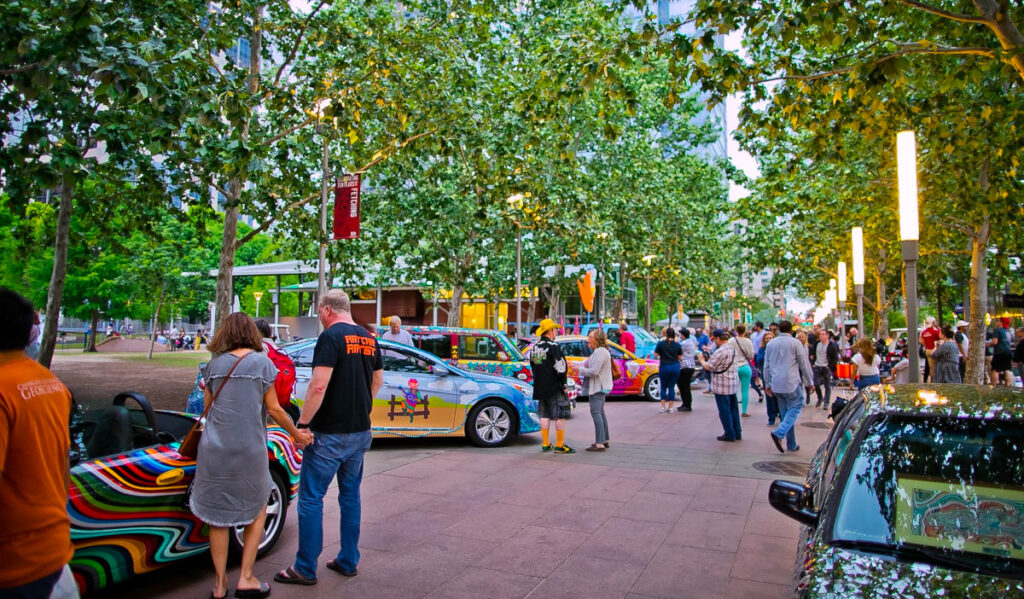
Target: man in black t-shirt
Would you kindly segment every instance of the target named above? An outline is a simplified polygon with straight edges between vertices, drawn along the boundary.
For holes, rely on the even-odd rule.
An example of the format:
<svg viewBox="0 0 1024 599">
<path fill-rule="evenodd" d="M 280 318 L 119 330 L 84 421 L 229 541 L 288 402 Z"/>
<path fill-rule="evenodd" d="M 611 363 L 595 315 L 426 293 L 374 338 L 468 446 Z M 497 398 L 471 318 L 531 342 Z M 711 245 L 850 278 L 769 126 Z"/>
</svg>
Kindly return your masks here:
<svg viewBox="0 0 1024 599">
<path fill-rule="evenodd" d="M 297 427 L 311 429 L 315 441 L 304 449 L 298 496 L 299 540 L 295 563 L 273 577 L 280 583 L 311 585 L 317 582 L 317 560 L 323 548 L 323 499 L 332 480 L 337 478 L 340 512 L 340 548 L 336 557 L 325 565 L 345 576 L 356 576 L 359 558 L 358 543 L 361 517 L 360 488 L 363 470 L 363 457 L 372 440 L 370 417 L 373 399 L 383 383 L 383 362 L 375 337 L 353 321 L 347 294 L 340 290 L 329 290 L 319 302 L 319 318 L 325 329 L 318 338 L 313 357 L 313 371 Z"/>
</svg>

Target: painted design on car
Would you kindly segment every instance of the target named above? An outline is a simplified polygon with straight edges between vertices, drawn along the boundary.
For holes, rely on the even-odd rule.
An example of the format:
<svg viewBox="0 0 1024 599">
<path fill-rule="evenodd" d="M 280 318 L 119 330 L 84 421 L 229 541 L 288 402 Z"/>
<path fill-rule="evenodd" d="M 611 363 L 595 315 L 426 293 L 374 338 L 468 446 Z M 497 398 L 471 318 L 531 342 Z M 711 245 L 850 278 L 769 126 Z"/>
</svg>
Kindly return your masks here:
<svg viewBox="0 0 1024 599">
<path fill-rule="evenodd" d="M 528 382 L 532 382 L 532 372 L 527 361 L 519 351 L 514 341 L 503 332 L 491 330 L 448 327 L 414 326 L 407 329 L 412 336 L 417 347 L 449 361 L 453 366 L 466 370 L 516 378 Z M 495 347 L 488 347 L 487 353 L 494 357 L 488 359 L 481 359 L 475 355 L 471 355 L 459 347 L 465 346 L 467 338 L 478 338 L 489 341 Z M 426 339 L 431 336 L 448 338 L 443 348 L 432 346 Z"/>
<path fill-rule="evenodd" d="M 640 358 L 615 343 L 608 341 L 608 346 L 614 362 L 619 366 L 622 376 L 613 382 L 613 388 L 610 395 L 622 396 L 627 395 L 642 395 L 652 400 L 656 395 L 650 395 L 652 386 L 656 388 L 660 385 L 658 377 L 659 361 Z M 591 351 L 586 345 L 586 337 L 580 335 L 558 336 L 555 341 L 562 347 L 568 365 L 569 375 L 576 384 L 582 386 L 579 369 Z M 528 354 L 532 351 L 532 344 L 524 352 Z M 571 355 L 586 353 L 587 355 Z"/>
</svg>

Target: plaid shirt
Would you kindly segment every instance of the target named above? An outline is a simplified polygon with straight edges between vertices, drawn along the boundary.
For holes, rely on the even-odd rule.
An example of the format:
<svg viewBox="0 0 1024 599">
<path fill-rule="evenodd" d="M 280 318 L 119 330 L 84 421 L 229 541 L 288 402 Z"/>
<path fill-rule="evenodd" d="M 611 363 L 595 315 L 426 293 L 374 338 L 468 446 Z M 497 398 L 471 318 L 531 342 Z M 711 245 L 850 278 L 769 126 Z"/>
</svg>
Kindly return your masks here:
<svg viewBox="0 0 1024 599">
<path fill-rule="evenodd" d="M 737 359 L 735 348 L 727 343 L 716 350 L 708 362 L 711 374 L 711 388 L 713 393 L 717 395 L 734 395 L 738 393 L 739 382 L 737 370 L 743 361 Z"/>
</svg>

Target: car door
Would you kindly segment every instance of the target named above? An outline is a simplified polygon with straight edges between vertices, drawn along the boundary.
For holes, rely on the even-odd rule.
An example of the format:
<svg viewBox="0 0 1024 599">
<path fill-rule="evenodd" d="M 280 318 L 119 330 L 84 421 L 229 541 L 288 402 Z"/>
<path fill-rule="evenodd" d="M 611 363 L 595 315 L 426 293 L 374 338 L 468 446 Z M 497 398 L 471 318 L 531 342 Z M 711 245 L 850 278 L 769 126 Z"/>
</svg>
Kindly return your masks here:
<svg viewBox="0 0 1024 599">
<path fill-rule="evenodd" d="M 447 367 L 429 360 L 415 352 L 392 346 L 381 355 L 384 363 L 383 384 L 375 397 L 371 418 L 371 423 L 376 434 L 413 437 L 449 432 L 465 419 L 465 406 L 459 404 L 458 376 L 439 372 Z"/>
<path fill-rule="evenodd" d="M 294 391 L 294 396 L 300 400 L 305 399 L 312 372 L 312 361 L 315 344 L 310 344 L 301 346 L 292 351 L 287 348 L 282 350 L 291 357 L 295 365 L 295 373 L 296 379 Z"/>
</svg>

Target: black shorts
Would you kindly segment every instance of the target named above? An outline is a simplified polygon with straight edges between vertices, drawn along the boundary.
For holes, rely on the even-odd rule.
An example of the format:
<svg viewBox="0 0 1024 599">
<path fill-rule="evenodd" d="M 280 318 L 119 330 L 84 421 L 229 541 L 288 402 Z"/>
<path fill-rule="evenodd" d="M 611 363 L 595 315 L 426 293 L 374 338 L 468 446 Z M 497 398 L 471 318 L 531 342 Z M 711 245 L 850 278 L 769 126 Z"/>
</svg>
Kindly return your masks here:
<svg viewBox="0 0 1024 599">
<path fill-rule="evenodd" d="M 992 357 L 991 369 L 996 372 L 1003 372 L 1011 370 L 1012 354 L 1006 353 L 994 354 Z"/>
<path fill-rule="evenodd" d="M 568 419 L 571 414 L 571 410 L 570 403 L 566 395 L 545 399 L 538 399 L 538 413 L 540 418 L 549 419 Z"/>
</svg>

